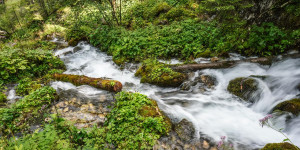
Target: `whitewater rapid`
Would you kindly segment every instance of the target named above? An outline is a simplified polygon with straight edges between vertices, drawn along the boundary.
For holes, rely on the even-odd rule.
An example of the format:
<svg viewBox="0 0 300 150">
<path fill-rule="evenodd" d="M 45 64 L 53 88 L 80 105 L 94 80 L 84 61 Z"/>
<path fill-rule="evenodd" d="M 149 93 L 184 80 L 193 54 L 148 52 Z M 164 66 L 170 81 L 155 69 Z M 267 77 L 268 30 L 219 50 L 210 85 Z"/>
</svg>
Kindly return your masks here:
<svg viewBox="0 0 300 150">
<path fill-rule="evenodd" d="M 64 61 L 67 68 L 66 74 L 85 75 L 91 77 L 105 77 L 121 81 L 124 87 L 123 90 L 137 92 L 144 94 L 157 101 L 161 109 L 175 122 L 185 118 L 192 121 L 197 131 L 196 137 L 205 136 L 212 138 L 218 142 L 221 136 L 226 136 L 228 140 L 235 145 L 244 145 L 250 149 L 261 148 L 267 143 L 282 142 L 285 137 L 279 133 L 267 127 L 260 127 L 259 120 L 269 113 L 275 105 L 283 101 L 296 97 L 300 92 L 296 88 L 300 83 L 300 59 L 290 59 L 278 62 L 270 66 L 264 66 L 252 63 L 243 63 L 233 68 L 223 69 L 208 69 L 195 72 L 193 76 L 188 80 L 192 80 L 201 74 L 205 74 L 213 76 L 217 79 L 217 84 L 213 89 L 199 90 L 199 86 L 194 86 L 188 91 L 184 91 L 179 88 L 162 88 L 154 85 L 146 84 L 141 84 L 139 78 L 135 77 L 134 74 L 138 64 L 128 64 L 121 71 L 120 67 L 114 64 L 111 57 L 85 42 L 82 42 L 77 45 L 82 49 L 73 53 L 74 47 L 69 47 L 54 53 Z M 232 95 L 226 90 L 229 81 L 237 77 L 247 77 L 251 75 L 267 76 L 266 81 L 258 78 L 259 86 L 262 90 L 259 97 L 254 104 L 247 103 Z M 296 145 L 300 146 L 300 117 L 294 118 L 290 120 L 286 124 L 286 117 L 289 114 L 281 116 L 275 117 L 271 120 L 276 128 L 284 128 L 284 132 Z M 59 82 L 55 82 L 51 85 L 56 88 L 77 88 L 69 83 Z M 97 93 L 86 86 L 79 89 L 84 92 L 90 94 Z M 179 61 L 174 60 L 169 63 L 175 62 L 179 64 Z M 236 57 L 230 59 L 240 59 Z"/>
</svg>

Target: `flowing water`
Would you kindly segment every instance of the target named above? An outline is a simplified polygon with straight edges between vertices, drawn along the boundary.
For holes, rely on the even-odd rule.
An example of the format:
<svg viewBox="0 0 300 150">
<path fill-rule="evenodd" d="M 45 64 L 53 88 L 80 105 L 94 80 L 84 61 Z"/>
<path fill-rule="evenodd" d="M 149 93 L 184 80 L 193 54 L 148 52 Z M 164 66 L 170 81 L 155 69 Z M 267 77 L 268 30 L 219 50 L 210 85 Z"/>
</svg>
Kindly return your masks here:
<svg viewBox="0 0 300 150">
<path fill-rule="evenodd" d="M 55 53 L 64 61 L 67 68 L 66 74 L 85 75 L 91 77 L 105 77 L 121 81 L 124 87 L 123 90 L 130 91 L 139 92 L 148 96 L 158 102 L 161 109 L 175 122 L 185 118 L 192 121 L 197 131 L 196 137 L 205 136 L 210 137 L 219 142 L 220 136 L 226 136 L 229 141 L 235 145 L 246 145 L 249 149 L 260 148 L 267 143 L 274 142 L 280 143 L 285 137 L 279 133 L 267 127 L 263 127 L 259 124 L 259 120 L 269 113 L 275 105 L 283 101 L 299 96 L 300 92 L 296 88 L 300 83 L 300 59 L 291 59 L 280 61 L 270 66 L 266 66 L 250 63 L 243 63 L 233 68 L 223 69 L 210 69 L 198 71 L 191 76 L 189 80 L 192 80 L 201 74 L 205 74 L 213 76 L 217 79 L 217 85 L 212 89 L 207 89 L 203 90 L 199 89 L 199 85 L 194 86 L 188 91 L 184 91 L 179 88 L 163 88 L 147 84 L 141 84 L 138 77 L 133 76 L 138 64 L 127 64 L 123 70 L 112 62 L 112 57 L 86 43 L 82 42 L 78 46 L 81 50 L 73 52 L 74 47 L 68 47 Z M 254 104 L 247 103 L 229 93 L 226 89 L 229 81 L 237 77 L 247 77 L 251 75 L 268 76 L 264 80 L 257 78 L 260 88 L 262 91 L 254 103 Z M 288 114 L 274 117 L 272 121 L 277 129 L 284 128 L 284 132 L 296 145 L 300 146 L 300 117 L 291 119 L 286 121 Z M 55 82 L 51 85 L 56 88 L 75 88 L 69 83 L 59 82 Z M 86 94 L 92 94 L 98 92 L 84 87 L 79 89 Z M 234 60 L 238 58 L 230 58 Z"/>
</svg>

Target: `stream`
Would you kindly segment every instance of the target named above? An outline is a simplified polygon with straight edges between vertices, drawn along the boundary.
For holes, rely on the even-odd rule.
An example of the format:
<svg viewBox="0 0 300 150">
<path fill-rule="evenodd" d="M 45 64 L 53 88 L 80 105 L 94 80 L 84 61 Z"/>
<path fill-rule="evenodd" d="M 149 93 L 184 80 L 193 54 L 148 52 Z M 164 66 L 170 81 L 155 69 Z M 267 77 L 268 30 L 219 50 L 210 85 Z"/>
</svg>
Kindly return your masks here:
<svg viewBox="0 0 300 150">
<path fill-rule="evenodd" d="M 126 64 L 122 71 L 120 67 L 113 63 L 112 58 L 105 53 L 85 42 L 79 42 L 75 51 L 74 47 L 68 47 L 64 49 L 56 51 L 55 55 L 60 57 L 64 61 L 67 68 L 66 74 L 84 75 L 90 77 L 105 77 L 117 80 L 123 83 L 123 90 L 137 92 L 144 94 L 157 101 L 160 107 L 174 122 L 179 122 L 184 117 L 193 123 L 197 131 L 195 137 L 199 138 L 200 136 L 209 137 L 219 142 L 221 136 L 227 136 L 226 140 L 231 142 L 234 146 L 243 145 L 250 149 L 262 148 L 266 143 L 278 143 L 283 141 L 285 137 L 276 131 L 267 127 L 263 127 L 259 124 L 259 120 L 268 114 L 279 103 L 299 96 L 300 92 L 296 87 L 300 84 L 300 59 L 290 59 L 279 61 L 271 66 L 267 66 L 251 63 L 243 63 L 238 65 L 233 68 L 223 69 L 208 69 L 195 72 L 190 74 L 189 80 L 193 80 L 202 74 L 209 75 L 215 77 L 217 82 L 214 88 L 201 88 L 201 84 L 194 85 L 188 90 L 182 90 L 179 88 L 162 88 L 154 85 L 146 84 L 141 84 L 139 78 L 135 77 L 134 74 L 139 64 Z M 227 86 L 230 80 L 240 77 L 247 77 L 251 75 L 266 76 L 266 79 L 256 78 L 259 82 L 259 86 L 262 91 L 253 104 L 248 103 L 231 94 L 227 90 Z M 283 128 L 283 132 L 298 146 L 300 146 L 300 116 L 287 120 L 291 114 L 286 114 L 282 115 L 276 115 L 270 120 L 277 129 Z M 57 88 L 66 89 L 77 88 L 71 84 L 62 82 L 53 82 L 52 87 Z M 84 86 L 79 89 L 83 94 L 92 95 L 101 92 L 101 90 L 92 89 L 88 86 Z M 232 53 L 231 60 L 242 59 L 242 57 Z M 180 61 L 173 60 L 167 63 L 180 63 Z"/>
</svg>

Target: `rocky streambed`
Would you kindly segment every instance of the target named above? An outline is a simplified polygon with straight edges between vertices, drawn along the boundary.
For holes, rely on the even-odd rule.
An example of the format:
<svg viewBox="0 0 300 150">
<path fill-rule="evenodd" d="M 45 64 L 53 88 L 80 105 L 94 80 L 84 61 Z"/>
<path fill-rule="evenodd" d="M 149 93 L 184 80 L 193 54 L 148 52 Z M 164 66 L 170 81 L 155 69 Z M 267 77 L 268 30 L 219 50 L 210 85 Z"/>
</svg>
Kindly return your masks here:
<svg viewBox="0 0 300 150">
<path fill-rule="evenodd" d="M 236 149 L 257 149 L 261 148 L 268 143 L 280 143 L 285 137 L 279 133 L 267 127 L 261 127 L 259 120 L 268 114 L 273 113 L 273 117 L 271 120 L 275 128 L 283 128 L 283 132 L 295 143 L 299 146 L 300 142 L 300 119 L 297 113 L 286 111 L 290 108 L 298 107 L 298 103 L 294 103 L 282 104 L 284 102 L 289 102 L 288 100 L 299 98 L 300 72 L 300 59 L 294 58 L 280 59 L 271 65 L 262 65 L 254 63 L 241 63 L 233 67 L 224 69 L 207 69 L 188 73 L 185 82 L 179 87 L 161 87 L 145 83 L 140 83 L 140 79 L 134 75 L 140 64 L 127 64 L 121 67 L 114 64 L 111 57 L 85 42 L 80 42 L 76 47 L 67 47 L 54 53 L 64 61 L 67 68 L 65 74 L 80 75 L 95 78 L 105 77 L 109 79 L 117 80 L 121 82 L 125 91 L 139 92 L 146 95 L 150 98 L 156 100 L 160 108 L 172 121 L 172 130 L 168 136 L 161 137 L 153 148 L 156 149 L 205 149 L 210 150 L 217 149 L 217 144 L 221 139 L 225 137 L 224 142 Z M 68 120 L 73 121 L 78 128 L 90 127 L 96 124 L 101 126 L 105 120 L 105 116 L 109 113 L 114 101 L 114 93 L 97 89 L 87 85 L 76 86 L 67 82 L 56 81 L 50 84 L 58 91 L 60 99 L 52 108 L 52 113 L 58 113 Z M 240 55 L 231 54 L 229 60 L 237 60 L 244 59 Z M 281 107 L 276 106 L 281 103 Z M 206 63 L 211 60 L 205 60 Z"/>
</svg>

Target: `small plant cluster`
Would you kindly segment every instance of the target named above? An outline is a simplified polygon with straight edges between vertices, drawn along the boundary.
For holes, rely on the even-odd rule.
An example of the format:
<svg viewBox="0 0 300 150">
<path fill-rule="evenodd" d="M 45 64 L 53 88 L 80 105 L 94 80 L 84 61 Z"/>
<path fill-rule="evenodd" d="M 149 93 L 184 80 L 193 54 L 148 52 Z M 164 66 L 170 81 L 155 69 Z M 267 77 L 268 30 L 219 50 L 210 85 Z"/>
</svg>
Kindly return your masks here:
<svg viewBox="0 0 300 150">
<path fill-rule="evenodd" d="M 265 126 L 266 126 L 282 134 L 285 138 L 282 142 L 283 143 L 276 143 L 268 144 L 261 150 L 275 149 L 282 150 L 287 149 L 296 150 L 300 150 L 300 148 L 299 148 L 284 134 L 282 130 L 284 129 L 279 129 L 279 130 L 272 126 L 272 125 L 269 120 L 273 117 L 271 114 L 269 114 L 263 118 L 259 120 L 259 122 L 262 127 Z M 287 143 L 288 142 L 290 143 Z"/>
<path fill-rule="evenodd" d="M 8 135 L 16 133 L 14 132 L 24 131 L 27 129 L 29 124 L 32 123 L 32 119 L 43 116 L 41 116 L 46 108 L 55 100 L 57 99 L 56 92 L 56 90 L 51 87 L 47 86 L 40 88 L 26 96 L 20 100 L 13 104 L 8 108 L 0 108 L 0 130 L 2 135 Z"/>
<path fill-rule="evenodd" d="M 50 69 L 57 69 L 64 68 L 64 65 L 62 61 L 58 58 L 52 55 L 51 51 L 46 51 L 38 49 L 32 50 L 10 49 L 4 49 L 0 51 L 0 85 L 6 83 L 11 82 L 15 82 L 25 77 L 39 77 L 46 74 Z"/>
<path fill-rule="evenodd" d="M 46 119 L 45 124 L 42 130 L 40 129 L 36 130 L 33 134 L 28 134 L 17 140 L 13 137 L 8 140 L 3 137 L 0 141 L 0 148 L 9 149 L 21 148 L 26 149 L 30 148 L 49 149 L 115 149 L 113 148 L 122 149 L 152 149 L 152 147 L 155 143 L 162 135 L 166 135 L 169 131 L 171 127 L 171 122 L 160 111 L 155 101 L 149 99 L 144 95 L 137 93 L 121 92 L 116 95 L 116 103 L 111 112 L 107 117 L 107 120 L 103 127 L 97 127 L 79 130 L 74 126 L 68 123 L 56 115 L 52 115 L 52 119 Z M 0 109 L 1 114 L 3 115 L 1 119 L 1 124 L 6 122 L 6 127 L 8 127 L 8 122 L 16 121 L 19 117 L 16 119 L 11 114 L 25 115 L 29 112 L 29 108 L 35 107 L 38 112 L 41 108 L 41 103 L 46 104 L 50 101 L 44 102 L 45 98 L 40 102 L 34 101 L 36 104 L 32 106 L 33 102 L 28 101 L 26 97 L 23 100 L 11 109 Z M 45 88 L 37 91 L 39 93 L 35 93 L 29 95 L 37 95 L 42 93 L 46 94 L 46 89 L 53 91 L 46 86 Z M 15 109 L 18 105 L 18 108 L 23 108 L 23 114 L 19 113 L 15 113 Z M 48 96 L 44 95 L 38 95 L 48 97 L 49 95 L 53 95 L 53 93 L 47 93 Z"/>
<path fill-rule="evenodd" d="M 226 136 L 221 136 L 220 140 L 221 139 L 220 141 L 219 141 L 217 146 L 219 150 L 234 150 L 233 145 L 232 144 L 228 144 L 225 142 Z"/>
</svg>

